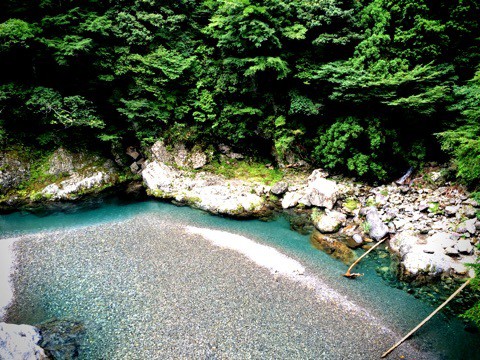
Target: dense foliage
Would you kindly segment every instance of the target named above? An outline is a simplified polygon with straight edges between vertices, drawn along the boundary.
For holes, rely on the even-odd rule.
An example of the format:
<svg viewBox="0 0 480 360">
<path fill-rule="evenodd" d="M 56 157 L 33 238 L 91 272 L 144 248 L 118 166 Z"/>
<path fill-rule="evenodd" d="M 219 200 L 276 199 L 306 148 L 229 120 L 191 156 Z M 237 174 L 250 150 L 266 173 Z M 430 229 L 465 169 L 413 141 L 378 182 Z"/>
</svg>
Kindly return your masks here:
<svg viewBox="0 0 480 360">
<path fill-rule="evenodd" d="M 136 143 L 148 144 L 159 138 L 196 143 L 227 143 L 244 149 L 253 148 L 267 156 L 272 151 L 281 159 L 292 154 L 329 169 L 373 179 L 387 179 L 427 160 L 442 158 L 441 146 L 453 158 L 461 178 L 474 185 L 480 180 L 479 139 L 480 77 L 479 72 L 480 4 L 473 0 L 216 0 L 137 1 L 61 0 L 3 0 L 0 5 L 0 138 L 5 146 L 18 141 L 48 147 L 69 143 L 108 147 Z"/>
</svg>

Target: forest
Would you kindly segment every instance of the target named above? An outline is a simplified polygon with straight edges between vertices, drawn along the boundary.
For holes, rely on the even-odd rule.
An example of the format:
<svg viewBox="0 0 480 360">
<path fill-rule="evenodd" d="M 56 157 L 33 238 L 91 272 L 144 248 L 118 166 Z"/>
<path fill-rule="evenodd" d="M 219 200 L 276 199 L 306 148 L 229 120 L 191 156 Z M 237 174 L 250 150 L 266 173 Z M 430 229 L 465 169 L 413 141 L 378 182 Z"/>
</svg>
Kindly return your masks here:
<svg viewBox="0 0 480 360">
<path fill-rule="evenodd" d="M 473 0 L 307 0 L 178 0 L 174 1 L 6 0 L 0 3 L 0 139 L 3 148 L 20 143 L 47 149 L 63 144 L 101 149 L 128 144 L 149 145 L 159 138 L 171 143 L 209 144 L 224 143 L 265 157 L 274 152 L 280 158 L 289 152 L 313 164 L 335 172 L 368 180 L 388 180 L 404 172 L 409 166 L 420 167 L 427 161 L 451 162 L 460 181 L 476 189 L 480 176 L 480 21 L 480 2 Z"/>
</svg>

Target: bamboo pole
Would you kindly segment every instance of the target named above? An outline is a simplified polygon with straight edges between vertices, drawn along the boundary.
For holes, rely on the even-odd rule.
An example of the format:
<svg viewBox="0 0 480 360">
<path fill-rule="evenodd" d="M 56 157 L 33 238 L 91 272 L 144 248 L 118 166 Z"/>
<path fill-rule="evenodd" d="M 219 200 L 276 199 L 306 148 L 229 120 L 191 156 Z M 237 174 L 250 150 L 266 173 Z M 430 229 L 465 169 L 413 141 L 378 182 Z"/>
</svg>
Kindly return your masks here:
<svg viewBox="0 0 480 360">
<path fill-rule="evenodd" d="M 382 243 L 388 239 L 389 238 L 386 238 L 378 242 L 367 251 L 361 256 L 349 267 L 347 271 L 343 276 L 350 278 L 355 278 L 359 276 L 361 276 L 364 274 L 355 273 L 351 274 L 350 272 L 356 264 L 360 262 L 360 260 L 370 253 L 373 250 Z"/>
<path fill-rule="evenodd" d="M 399 341 L 397 343 L 384 353 L 382 354 L 381 358 L 384 358 L 391 352 L 406 340 L 414 333 L 420 328 L 428 321 L 445 306 L 457 295 L 469 284 L 472 279 L 470 278 L 460 287 L 443 303 L 438 307 L 426 318 Z"/>
</svg>

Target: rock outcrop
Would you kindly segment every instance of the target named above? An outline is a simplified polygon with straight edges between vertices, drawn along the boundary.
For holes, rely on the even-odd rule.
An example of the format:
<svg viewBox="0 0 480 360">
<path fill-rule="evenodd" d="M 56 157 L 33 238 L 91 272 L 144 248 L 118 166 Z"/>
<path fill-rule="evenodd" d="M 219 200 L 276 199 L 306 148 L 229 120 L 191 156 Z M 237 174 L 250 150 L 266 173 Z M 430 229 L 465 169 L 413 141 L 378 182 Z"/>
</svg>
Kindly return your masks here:
<svg viewBox="0 0 480 360">
<path fill-rule="evenodd" d="M 0 359 L 11 360 L 21 359 L 22 360 L 44 360 L 48 359 L 43 349 L 38 345 L 42 339 L 42 338 L 38 329 L 32 326 L 26 325 L 18 325 L 1 322 L 0 325 Z"/>
<path fill-rule="evenodd" d="M 58 148 L 52 155 L 49 160 L 49 168 L 46 173 L 60 177 L 59 181 L 49 184 L 42 189 L 41 193 L 44 198 L 50 200 L 69 200 L 74 199 L 81 195 L 95 191 L 104 187 L 115 183 L 118 178 L 118 173 L 115 165 L 112 160 L 102 159 L 96 155 L 92 156 L 87 156 L 83 154 L 78 154 L 72 153 L 62 148 Z"/>
<path fill-rule="evenodd" d="M 143 180 L 151 195 L 166 199 L 172 199 L 178 202 L 187 204 L 212 213 L 232 216 L 245 217 L 261 214 L 265 211 L 266 202 L 264 197 L 270 189 L 260 184 L 240 180 L 228 179 L 222 176 L 203 172 L 193 174 L 190 172 L 174 168 L 161 162 L 148 162 L 142 173 Z"/>
<path fill-rule="evenodd" d="M 28 180 L 30 176 L 30 163 L 26 160 L 19 156 L 17 152 L 13 151 L 9 151 L 0 154 L 0 194 L 5 194 L 10 190 L 14 189 L 19 186 L 22 182 Z"/>
</svg>

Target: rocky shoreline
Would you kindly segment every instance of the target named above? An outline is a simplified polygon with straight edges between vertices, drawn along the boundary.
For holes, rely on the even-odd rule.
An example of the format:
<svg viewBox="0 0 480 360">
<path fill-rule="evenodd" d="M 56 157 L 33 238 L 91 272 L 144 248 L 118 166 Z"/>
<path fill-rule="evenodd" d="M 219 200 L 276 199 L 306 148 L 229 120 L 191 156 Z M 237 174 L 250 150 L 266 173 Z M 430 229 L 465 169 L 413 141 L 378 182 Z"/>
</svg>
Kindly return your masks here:
<svg viewBox="0 0 480 360">
<path fill-rule="evenodd" d="M 416 177 L 405 178 L 398 183 L 371 186 L 340 177 L 332 177 L 320 168 L 312 170 L 302 161 L 283 164 L 281 179 L 272 183 L 244 175 L 240 178 L 230 178 L 216 172 L 210 164 L 221 161 L 233 167 L 242 162 L 250 161 L 246 156 L 235 152 L 226 145 L 219 145 L 217 149 L 198 147 L 188 148 L 181 143 L 169 148 L 160 140 L 142 153 L 131 147 L 126 150 L 127 157 L 122 158 L 117 154 L 114 161 L 95 155 L 73 153 L 61 147 L 43 161 L 44 176 L 34 183 L 34 164 L 7 152 L 0 157 L 0 191 L 3 195 L 0 204 L 4 209 L 14 209 L 26 204 L 31 205 L 77 200 L 125 184 L 122 191 L 139 192 L 139 177 L 148 195 L 201 209 L 214 214 L 242 218 L 267 218 L 276 212 L 288 212 L 293 228 L 312 233 L 312 240 L 319 248 L 348 264 L 357 257 L 352 250 L 361 247 L 367 249 L 372 243 L 389 236 L 388 247 L 398 259 L 398 275 L 401 281 L 414 281 L 418 284 L 450 278 L 467 278 L 474 274 L 465 264 L 475 262 L 479 252 L 476 247 L 480 230 L 480 206 L 462 186 L 446 183 L 440 168 L 428 168 Z M 130 175 L 123 175 L 121 165 L 127 166 L 130 158 Z M 20 186 L 30 181 L 30 189 Z"/>
</svg>

